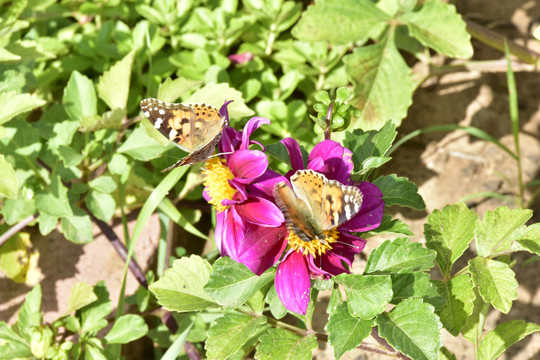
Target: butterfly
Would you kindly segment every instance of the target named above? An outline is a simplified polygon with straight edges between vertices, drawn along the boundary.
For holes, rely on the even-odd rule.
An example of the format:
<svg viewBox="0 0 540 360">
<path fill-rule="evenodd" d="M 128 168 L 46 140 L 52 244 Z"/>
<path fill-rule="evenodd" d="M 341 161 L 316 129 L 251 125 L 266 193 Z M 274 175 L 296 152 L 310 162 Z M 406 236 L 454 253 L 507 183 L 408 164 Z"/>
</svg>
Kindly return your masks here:
<svg viewBox="0 0 540 360">
<path fill-rule="evenodd" d="M 310 170 L 299 170 L 290 178 L 291 188 L 285 181 L 275 184 L 273 191 L 274 196 L 278 205 L 285 216 L 288 231 L 295 233 L 302 241 L 309 242 L 316 239 L 323 243 L 326 243 L 324 231 L 332 230 L 346 222 L 356 215 L 360 209 L 362 203 L 363 195 L 357 187 L 344 185 L 337 181 L 327 179 L 323 174 Z"/>
<path fill-rule="evenodd" d="M 216 108 L 205 104 L 191 104 L 187 105 L 179 103 L 168 103 L 152 98 L 141 100 L 140 106 L 143 113 L 153 124 L 156 129 L 181 149 L 189 153 L 186 157 L 183 158 L 173 165 L 161 171 L 163 172 L 168 171 L 179 166 L 186 165 L 190 165 L 204 161 L 209 158 L 212 154 L 221 137 L 223 129 L 228 126 L 227 119 L 221 116 Z"/>
</svg>

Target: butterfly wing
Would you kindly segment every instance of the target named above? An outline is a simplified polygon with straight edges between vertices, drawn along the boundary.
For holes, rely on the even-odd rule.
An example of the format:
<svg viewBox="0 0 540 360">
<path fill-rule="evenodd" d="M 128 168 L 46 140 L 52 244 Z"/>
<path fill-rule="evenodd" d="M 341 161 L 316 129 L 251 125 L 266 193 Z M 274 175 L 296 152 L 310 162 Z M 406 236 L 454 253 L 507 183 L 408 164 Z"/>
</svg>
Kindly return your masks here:
<svg viewBox="0 0 540 360">
<path fill-rule="evenodd" d="M 358 213 L 362 202 L 362 195 L 359 189 L 353 186 L 346 186 L 335 180 L 329 180 L 322 174 L 309 170 L 299 170 L 291 178 L 291 183 L 295 192 L 299 198 L 305 201 L 311 209 L 317 230 L 322 231 L 334 229 L 349 220 Z"/>
<path fill-rule="evenodd" d="M 308 242 L 314 239 L 319 232 L 313 226 L 313 217 L 311 211 L 306 203 L 302 199 L 298 198 L 292 188 L 285 182 L 276 183 L 273 190 L 274 197 L 283 214 L 284 214 L 288 230 L 295 233 L 301 240 Z"/>
<path fill-rule="evenodd" d="M 184 165 L 189 165 L 206 160 L 213 152 L 221 137 L 222 131 L 226 123 L 226 119 L 220 115 L 217 109 L 209 105 L 201 104 L 186 105 L 178 103 L 167 103 L 156 99 L 150 98 L 141 101 L 141 109 L 146 117 L 150 119 L 154 126 L 158 130 L 181 149 L 189 153 L 188 155 L 170 167 L 162 171 L 167 171 L 173 168 Z"/>
</svg>

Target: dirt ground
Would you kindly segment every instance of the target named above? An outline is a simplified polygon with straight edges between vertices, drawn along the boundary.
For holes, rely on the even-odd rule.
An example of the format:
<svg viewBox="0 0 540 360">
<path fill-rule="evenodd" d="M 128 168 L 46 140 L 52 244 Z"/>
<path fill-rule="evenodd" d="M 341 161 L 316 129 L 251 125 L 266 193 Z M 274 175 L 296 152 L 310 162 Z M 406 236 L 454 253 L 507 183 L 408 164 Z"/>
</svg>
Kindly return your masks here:
<svg viewBox="0 0 540 360">
<path fill-rule="evenodd" d="M 393 160 L 381 172 L 386 174 L 393 173 L 407 177 L 416 184 L 427 205 L 426 211 L 419 212 L 401 208 L 391 208 L 392 214 L 410 225 L 416 241 L 423 242 L 423 225 L 431 211 L 459 201 L 463 196 L 482 191 L 492 191 L 511 196 L 517 195 L 516 164 L 508 155 L 492 144 L 471 137 L 459 131 L 430 133 L 417 137 L 405 144 L 393 154 Z M 401 136 L 417 129 L 435 125 L 448 124 L 472 125 L 488 132 L 510 148 L 514 148 L 510 124 L 505 73 L 470 71 L 448 74 L 428 82 L 416 92 L 412 106 L 399 131 Z M 84 246 L 74 245 L 55 232 L 45 237 L 33 236 L 32 241 L 41 254 L 39 265 L 42 272 L 43 306 L 46 321 L 51 321 L 66 309 L 70 289 L 76 282 L 85 281 L 92 285 L 105 278 L 113 302 L 117 301 L 124 265 L 105 237 L 95 228 L 96 241 Z M 482 0 L 463 0 L 456 3 L 460 13 L 540 53 L 540 42 L 531 38 L 531 24 L 537 24 L 540 19 L 540 2 L 531 0 L 496 1 Z M 521 125 L 521 145 L 524 181 L 540 178 L 540 72 L 517 72 L 516 77 Z M 486 328 L 491 329 L 501 322 L 516 319 L 521 319 L 540 324 L 540 288 L 539 283 L 540 261 L 523 266 L 531 254 L 518 254 L 515 269 L 519 283 L 518 296 L 510 313 L 505 315 L 495 311 L 489 314 Z M 16 313 L 30 287 L 11 282 L 0 274 L 0 320 L 12 323 L 16 320 Z M 137 261 L 145 270 L 154 260 L 159 231 L 159 220 L 154 216 L 147 224 L 136 248 Z M 501 359 L 540 359 L 540 334 L 535 334 L 514 345 Z M 456 338 L 445 332 L 444 343 L 460 359 L 473 359 L 472 346 L 460 337 Z M 474 40 L 475 60 L 488 60 L 503 59 L 502 54 Z M 469 200 L 469 206 L 481 214 L 498 206 L 509 205 L 498 199 L 483 200 L 478 198 Z M 388 357 L 356 350 L 345 355 L 342 359 L 387 359 Z M 333 359 L 333 351 L 329 345 L 321 344 L 322 350 L 315 354 L 316 359 Z M 324 326 L 326 315 L 322 309 L 315 315 L 315 326 Z M 535 214 L 532 221 L 540 222 L 540 200 L 531 206 Z M 369 239 L 366 254 L 386 239 Z M 127 285 L 129 295 L 139 286 L 130 274 Z M 361 270 L 363 266 L 360 258 L 356 267 Z M 121 235 L 121 226 L 115 226 L 115 231 Z M 367 343 L 375 343 L 368 338 Z"/>
</svg>

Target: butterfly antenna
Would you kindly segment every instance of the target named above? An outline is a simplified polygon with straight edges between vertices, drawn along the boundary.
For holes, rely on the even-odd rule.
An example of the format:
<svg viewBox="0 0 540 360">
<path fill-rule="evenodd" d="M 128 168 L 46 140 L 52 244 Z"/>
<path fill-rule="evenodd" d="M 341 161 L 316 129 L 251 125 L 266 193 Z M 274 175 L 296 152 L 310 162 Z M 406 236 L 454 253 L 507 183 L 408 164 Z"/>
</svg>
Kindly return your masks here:
<svg viewBox="0 0 540 360">
<path fill-rule="evenodd" d="M 340 241 L 336 241 L 336 242 L 341 244 L 344 245 L 348 246 L 358 249 L 361 247 L 355 245 Z"/>
</svg>

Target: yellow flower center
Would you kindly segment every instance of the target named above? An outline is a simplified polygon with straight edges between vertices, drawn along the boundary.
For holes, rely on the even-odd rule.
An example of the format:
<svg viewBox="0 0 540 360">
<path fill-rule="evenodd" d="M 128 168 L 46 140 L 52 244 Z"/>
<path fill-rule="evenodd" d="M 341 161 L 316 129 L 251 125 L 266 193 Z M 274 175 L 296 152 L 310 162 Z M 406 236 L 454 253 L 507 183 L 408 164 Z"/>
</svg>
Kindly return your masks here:
<svg viewBox="0 0 540 360">
<path fill-rule="evenodd" d="M 336 242 L 339 236 L 339 232 L 335 229 L 323 232 L 324 236 L 324 242 L 318 239 L 314 239 L 308 242 L 302 240 L 295 232 L 289 231 L 288 238 L 288 243 L 289 247 L 297 251 L 301 252 L 305 255 L 311 254 L 314 258 L 323 254 L 332 249 L 332 245 L 331 244 Z"/>
<path fill-rule="evenodd" d="M 231 201 L 237 190 L 231 187 L 228 181 L 234 179 L 234 176 L 226 164 L 226 161 L 217 157 L 212 157 L 206 161 L 203 172 L 204 180 L 203 184 L 212 200 L 208 202 L 213 205 L 218 212 L 223 212 L 230 206 L 222 205 L 222 201 L 227 199 Z"/>
</svg>

